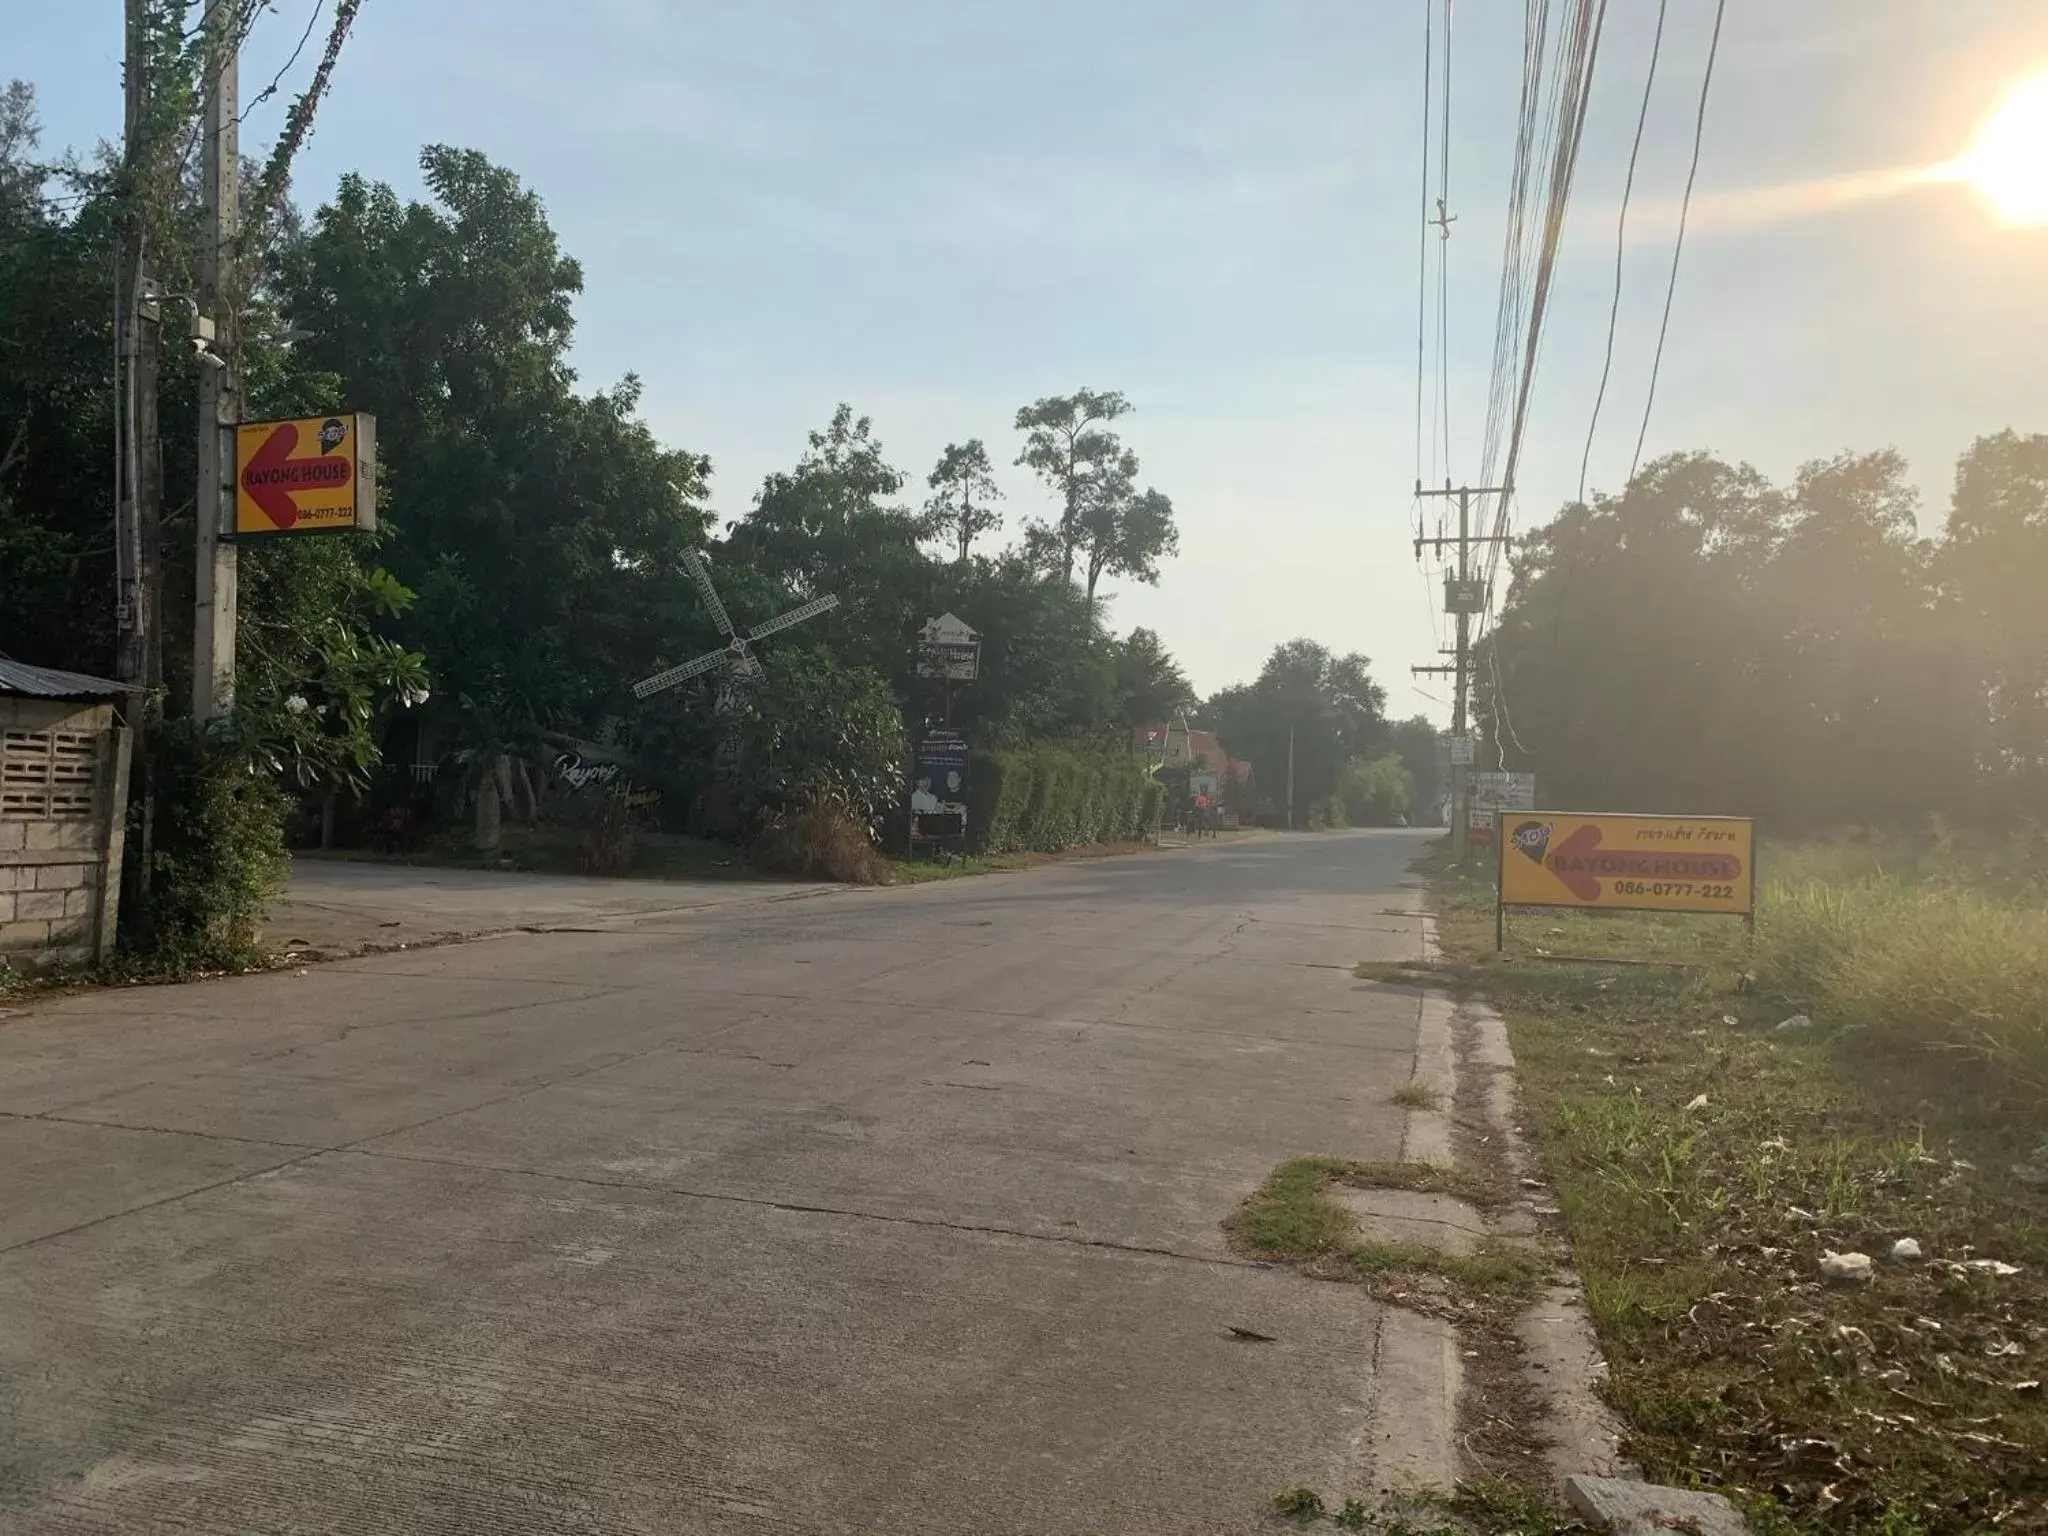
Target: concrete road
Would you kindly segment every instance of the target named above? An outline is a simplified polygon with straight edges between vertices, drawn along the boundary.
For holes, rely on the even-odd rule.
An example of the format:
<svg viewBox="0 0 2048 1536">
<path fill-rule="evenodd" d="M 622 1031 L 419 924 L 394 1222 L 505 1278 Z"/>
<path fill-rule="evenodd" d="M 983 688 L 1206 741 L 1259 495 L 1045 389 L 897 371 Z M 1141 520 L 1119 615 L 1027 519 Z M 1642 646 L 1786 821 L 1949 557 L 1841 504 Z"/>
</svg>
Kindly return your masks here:
<svg viewBox="0 0 2048 1536">
<path fill-rule="evenodd" d="M 529 934 L 183 987 L 90 993 L 0 1019 L 0 1529 L 8 1532 L 947 1533 L 1231 1533 L 1267 1530 L 1272 1493 L 1305 1482 L 1333 1496 L 1370 1488 L 1380 1312 L 1354 1290 L 1239 1261 L 1217 1224 L 1278 1161 L 1303 1152 L 1397 1157 L 1405 1120 L 1387 1097 L 1411 1072 L 1418 998 L 1354 979 L 1353 962 L 1420 952 L 1409 860 L 1425 833 L 1281 838 L 955 882 L 616 920 L 618 931 Z"/>
<path fill-rule="evenodd" d="M 818 894 L 834 887 L 747 879 L 672 881 L 544 875 L 350 861 L 304 856 L 294 859 L 288 889 L 266 917 L 265 934 L 280 947 L 330 955 L 521 928 L 557 928 L 671 917 L 712 907 Z"/>
</svg>

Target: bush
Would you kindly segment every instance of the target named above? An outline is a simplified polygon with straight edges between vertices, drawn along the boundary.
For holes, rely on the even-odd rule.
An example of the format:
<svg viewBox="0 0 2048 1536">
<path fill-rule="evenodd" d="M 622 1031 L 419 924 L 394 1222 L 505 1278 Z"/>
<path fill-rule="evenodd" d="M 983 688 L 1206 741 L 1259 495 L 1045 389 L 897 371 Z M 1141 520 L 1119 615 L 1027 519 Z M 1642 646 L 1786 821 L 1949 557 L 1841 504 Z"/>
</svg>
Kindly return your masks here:
<svg viewBox="0 0 2048 1536">
<path fill-rule="evenodd" d="M 886 681 L 870 669 L 842 667 L 823 649 L 790 646 L 766 657 L 765 675 L 756 685 L 741 688 L 738 769 L 734 783 L 735 808 L 745 826 L 806 808 L 820 794 L 827 795 L 868 828 L 877 825 L 901 801 L 905 735 L 901 714 Z"/>
<path fill-rule="evenodd" d="M 1388 753 L 1376 758 L 1355 758 L 1345 764 L 1338 774 L 1336 793 L 1343 803 L 1345 824 L 1356 826 L 1386 826 L 1409 811 L 1413 798 L 1413 779 L 1398 754 Z"/>
<path fill-rule="evenodd" d="M 1319 798 L 1310 805 L 1308 813 L 1308 825 L 1311 830 L 1326 830 L 1344 827 L 1350 824 L 1343 795 L 1333 793 Z"/>
<path fill-rule="evenodd" d="M 1856 1050 L 1974 1065 L 1989 1082 L 2037 1103 L 2048 1102 L 2048 908 L 1937 878 L 1918 885 L 1894 875 L 1873 874 L 1843 886 L 1808 879 L 1774 880 L 1759 913 L 1756 969 L 1761 985 L 1796 1002 L 1820 1020 L 1849 1030 Z"/>
<path fill-rule="evenodd" d="M 594 818 L 585 830 L 577 851 L 577 865 L 583 873 L 596 876 L 623 876 L 631 870 L 643 828 L 640 807 L 642 800 L 651 797 L 626 789 L 614 789 L 603 796 Z"/>
<path fill-rule="evenodd" d="M 253 771 L 243 757 L 204 737 L 191 722 L 166 723 L 152 744 L 156 803 L 148 896 L 134 928 L 134 948 L 166 970 L 243 968 L 264 961 L 259 925 L 268 903 L 284 889 L 287 868 L 284 828 L 289 801 L 266 774 Z M 141 841 L 131 835 L 128 848 L 139 855 Z"/>
<path fill-rule="evenodd" d="M 767 871 L 799 878 L 865 885 L 881 884 L 886 868 L 866 824 L 828 791 L 812 791 L 797 808 L 772 817 L 755 843 L 754 856 Z"/>
<path fill-rule="evenodd" d="M 1164 787 L 1133 758 L 1050 744 L 1035 745 L 975 755 L 970 771 L 970 844 L 975 852 L 1054 851 L 1096 843 L 1128 841 L 1147 835 L 1157 824 L 1164 797 Z"/>
</svg>

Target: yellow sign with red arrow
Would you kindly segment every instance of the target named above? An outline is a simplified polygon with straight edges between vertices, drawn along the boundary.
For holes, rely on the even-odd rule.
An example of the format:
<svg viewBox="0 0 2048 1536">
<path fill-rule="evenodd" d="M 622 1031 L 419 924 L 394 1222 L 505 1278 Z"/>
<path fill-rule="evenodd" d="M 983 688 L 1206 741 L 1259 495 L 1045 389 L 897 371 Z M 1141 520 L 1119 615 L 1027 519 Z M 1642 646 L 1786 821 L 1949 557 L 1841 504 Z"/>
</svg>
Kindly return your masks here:
<svg viewBox="0 0 2048 1536">
<path fill-rule="evenodd" d="M 374 529 L 376 522 L 375 418 L 363 412 L 239 425 L 236 430 L 236 533 L 240 537 L 293 533 L 341 532 Z"/>
<path fill-rule="evenodd" d="M 1713 913 L 1749 916 L 1755 903 L 1755 837 L 1753 820 L 1733 817 L 1684 817 L 1503 811 L 1500 815 L 1499 896 L 1500 905 Z"/>
</svg>

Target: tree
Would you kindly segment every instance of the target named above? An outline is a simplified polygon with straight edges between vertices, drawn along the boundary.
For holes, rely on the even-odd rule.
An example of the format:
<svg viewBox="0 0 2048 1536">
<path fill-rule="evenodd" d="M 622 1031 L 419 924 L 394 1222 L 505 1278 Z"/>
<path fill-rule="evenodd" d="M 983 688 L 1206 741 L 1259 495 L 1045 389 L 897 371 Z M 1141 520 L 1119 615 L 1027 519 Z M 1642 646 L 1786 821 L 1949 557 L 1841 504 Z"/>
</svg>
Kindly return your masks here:
<svg viewBox="0 0 2048 1536">
<path fill-rule="evenodd" d="M 932 535 L 957 548 L 959 562 L 967 561 L 975 537 L 1001 527 L 1002 519 L 990 504 L 1003 495 L 994 480 L 984 442 L 976 437 L 963 444 L 948 444 L 927 481 L 934 494 L 927 503 L 926 516 Z"/>
<path fill-rule="evenodd" d="M 921 519 L 893 500 L 903 489 L 906 477 L 889 463 L 869 419 L 842 402 L 824 430 L 809 433 L 807 449 L 792 471 L 771 473 L 764 481 L 752 512 L 732 526 L 723 554 L 751 574 L 764 617 L 789 605 L 785 598 L 806 599 L 830 592 L 841 600 L 839 611 L 806 628 L 806 643 L 826 643 L 843 662 L 869 667 L 901 688 L 910 686 L 912 640 L 928 609 L 939 568 L 920 550 Z"/>
<path fill-rule="evenodd" d="M 350 174 L 284 258 L 277 291 L 293 322 L 313 334 L 294 349 L 304 366 L 332 376 L 336 397 L 378 410 L 388 537 L 382 551 L 394 573 L 419 599 L 392 627 L 395 637 L 425 654 L 436 675 L 444 728 L 457 733 L 461 698 L 509 719 L 589 730 L 604 716 L 626 710 L 626 687 L 684 642 L 711 639 L 677 556 L 705 539 L 708 460 L 659 445 L 637 415 L 639 382 L 630 376 L 605 392 L 577 394 L 568 355 L 582 270 L 560 250 L 539 198 L 477 152 L 432 145 L 420 157 L 433 202 L 402 203 L 391 188 Z"/>
<path fill-rule="evenodd" d="M 1406 816 L 1414 799 L 1414 785 L 1400 756 L 1392 751 L 1376 757 L 1351 759 L 1340 771 L 1335 792 L 1344 809 L 1345 823 L 1352 826 L 1387 826 Z"/>
<path fill-rule="evenodd" d="M 1284 801 L 1292 767 L 1294 822 L 1300 825 L 1309 807 L 1333 794 L 1342 763 L 1378 750 L 1385 740 L 1384 689 L 1372 681 L 1367 658 L 1356 654 L 1337 656 L 1316 642 L 1300 639 L 1275 647 L 1256 681 L 1219 692 L 1204 708 L 1232 756 L 1249 760 L 1264 792 Z"/>
<path fill-rule="evenodd" d="M 1445 794 L 1441 733 L 1426 716 L 1419 715 L 1392 724 L 1388 731 L 1388 745 L 1398 757 L 1411 783 L 1411 808 L 1416 819 L 1429 818 L 1432 822 L 1440 812 Z"/>
<path fill-rule="evenodd" d="M 1114 667 L 1121 722 L 1128 727 L 1169 721 L 1195 704 L 1195 695 L 1182 669 L 1164 646 L 1156 632 L 1139 626 L 1114 647 Z"/>
<path fill-rule="evenodd" d="M 1032 469 L 1061 500 L 1062 510 L 1057 524 L 1035 523 L 1038 555 L 1048 559 L 1056 551 L 1062 578 L 1072 581 L 1076 551 L 1081 547 L 1085 489 L 1093 476 L 1116 464 L 1123 453 L 1119 439 L 1100 425 L 1128 413 L 1131 408 L 1124 396 L 1116 391 L 1098 392 L 1083 388 L 1071 395 L 1045 397 L 1017 411 L 1015 427 L 1028 435 L 1016 463 Z"/>
<path fill-rule="evenodd" d="M 2048 435 L 2007 431 L 1977 439 L 1960 459 L 1937 570 L 1945 597 L 1943 634 L 1967 679 L 1963 696 L 1984 701 L 1973 745 L 1976 763 L 2006 814 L 2022 808 L 2034 815 L 2048 786 L 2048 606 L 2041 599 L 2040 579 L 2048 567 Z"/>
<path fill-rule="evenodd" d="M 877 825 L 899 801 L 905 737 L 902 715 L 885 679 L 868 669 L 842 666 L 827 649 L 817 646 L 785 646 L 766 656 L 761 679 L 736 686 L 738 763 L 737 807 L 748 822 L 797 808 L 811 793 L 828 794 L 869 827 Z"/>
<path fill-rule="evenodd" d="M 1160 558 L 1178 552 L 1178 535 L 1170 499 L 1153 488 L 1138 493 L 1134 487 L 1138 464 L 1135 454 L 1125 450 L 1112 461 L 1105 461 L 1083 486 L 1077 530 L 1072 546 L 1085 556 L 1085 592 L 1092 605 L 1102 575 L 1127 575 L 1152 586 L 1158 584 Z"/>
</svg>

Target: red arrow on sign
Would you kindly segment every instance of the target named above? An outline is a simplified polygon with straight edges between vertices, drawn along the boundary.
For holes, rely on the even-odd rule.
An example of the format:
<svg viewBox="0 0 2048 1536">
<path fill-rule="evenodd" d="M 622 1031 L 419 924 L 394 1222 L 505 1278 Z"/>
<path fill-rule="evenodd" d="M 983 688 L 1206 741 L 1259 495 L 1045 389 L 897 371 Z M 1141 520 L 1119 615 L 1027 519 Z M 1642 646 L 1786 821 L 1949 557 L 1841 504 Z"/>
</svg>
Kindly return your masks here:
<svg viewBox="0 0 2048 1536">
<path fill-rule="evenodd" d="M 299 509 L 293 495 L 295 491 L 336 488 L 347 485 L 353 476 L 353 466 L 346 455 L 295 459 L 290 457 L 298 442 L 298 430 L 292 423 L 281 423 L 270 433 L 245 465 L 240 480 L 243 491 L 279 529 L 292 529 L 298 520 Z"/>
<path fill-rule="evenodd" d="M 1599 883 L 1583 866 L 1583 862 L 1601 843 L 1601 831 L 1596 825 L 1579 827 L 1562 843 L 1552 850 L 1545 862 L 1550 871 L 1581 901 L 1596 901 L 1602 892 Z"/>
<path fill-rule="evenodd" d="M 1658 881 L 1735 881 L 1742 876 L 1742 860 L 1729 853 L 1701 849 L 1651 848 L 1624 845 L 1601 852 L 1602 832 L 1598 825 L 1583 825 L 1541 857 L 1543 865 L 1581 901 L 1594 902 L 1602 897 L 1601 878 Z"/>
</svg>

